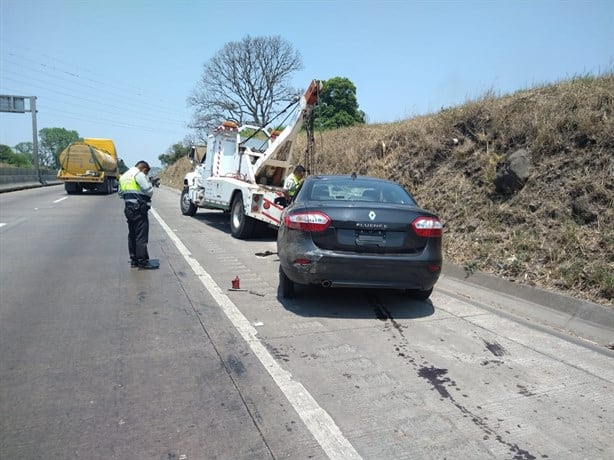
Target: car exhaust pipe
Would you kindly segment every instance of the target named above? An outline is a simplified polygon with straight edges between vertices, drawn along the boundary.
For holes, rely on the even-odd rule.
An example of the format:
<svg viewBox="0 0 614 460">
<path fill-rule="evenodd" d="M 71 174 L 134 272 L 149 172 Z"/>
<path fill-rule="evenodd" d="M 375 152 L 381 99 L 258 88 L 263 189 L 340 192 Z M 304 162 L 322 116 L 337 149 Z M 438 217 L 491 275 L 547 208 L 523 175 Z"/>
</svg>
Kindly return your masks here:
<svg viewBox="0 0 614 460">
<path fill-rule="evenodd" d="M 327 288 L 328 288 L 332 285 L 331 281 L 327 280 L 323 280 L 321 283 L 322 287 Z"/>
</svg>

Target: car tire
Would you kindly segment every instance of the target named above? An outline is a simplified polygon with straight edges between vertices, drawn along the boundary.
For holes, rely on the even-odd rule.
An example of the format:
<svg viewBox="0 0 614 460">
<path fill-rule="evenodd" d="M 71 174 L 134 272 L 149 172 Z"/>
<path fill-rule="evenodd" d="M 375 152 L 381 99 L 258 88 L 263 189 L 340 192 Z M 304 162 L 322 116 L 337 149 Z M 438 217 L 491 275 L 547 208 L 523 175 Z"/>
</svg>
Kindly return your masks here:
<svg viewBox="0 0 614 460">
<path fill-rule="evenodd" d="M 407 294 L 414 299 L 422 301 L 426 301 L 430 296 L 433 290 L 433 288 L 427 290 L 411 289 L 406 290 Z"/>
<path fill-rule="evenodd" d="M 185 187 L 182 191 L 180 202 L 181 211 L 183 215 L 190 216 L 194 216 L 197 211 L 197 207 L 191 201 L 189 195 L 189 188 Z"/>
<path fill-rule="evenodd" d="M 280 266 L 279 269 L 279 282 L 280 292 L 282 297 L 288 299 L 293 298 L 295 294 L 295 286 L 293 281 L 289 279 Z"/>
<path fill-rule="evenodd" d="M 256 220 L 246 215 L 245 212 L 241 193 L 238 193 L 235 197 L 232 202 L 230 216 L 230 224 L 232 236 L 239 239 L 246 239 L 252 236 L 255 228 Z"/>
</svg>

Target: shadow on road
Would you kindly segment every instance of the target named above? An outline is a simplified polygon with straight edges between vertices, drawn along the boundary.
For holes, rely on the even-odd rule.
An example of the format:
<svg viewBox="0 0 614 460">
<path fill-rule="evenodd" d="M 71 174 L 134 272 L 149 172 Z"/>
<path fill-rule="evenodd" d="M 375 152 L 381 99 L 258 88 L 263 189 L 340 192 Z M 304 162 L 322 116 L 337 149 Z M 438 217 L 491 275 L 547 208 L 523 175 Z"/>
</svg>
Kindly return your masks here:
<svg viewBox="0 0 614 460">
<path fill-rule="evenodd" d="M 428 317 L 434 314 L 434 308 L 431 301 L 418 301 L 410 298 L 402 291 L 374 289 L 324 288 L 317 286 L 295 286 L 295 297 L 291 299 L 284 299 L 278 291 L 277 299 L 289 311 L 303 317 L 319 317 L 355 319 L 364 318 L 373 318 L 381 320 L 394 319 L 415 319 Z"/>
<path fill-rule="evenodd" d="M 229 235 L 231 234 L 230 223 L 230 214 L 226 212 L 212 210 L 204 211 L 200 210 L 192 217 L 188 217 L 184 216 L 184 218 L 191 218 L 199 221 L 211 227 Z M 277 230 L 263 223 L 259 223 L 256 228 L 253 236 L 248 239 L 256 241 L 276 241 Z"/>
</svg>

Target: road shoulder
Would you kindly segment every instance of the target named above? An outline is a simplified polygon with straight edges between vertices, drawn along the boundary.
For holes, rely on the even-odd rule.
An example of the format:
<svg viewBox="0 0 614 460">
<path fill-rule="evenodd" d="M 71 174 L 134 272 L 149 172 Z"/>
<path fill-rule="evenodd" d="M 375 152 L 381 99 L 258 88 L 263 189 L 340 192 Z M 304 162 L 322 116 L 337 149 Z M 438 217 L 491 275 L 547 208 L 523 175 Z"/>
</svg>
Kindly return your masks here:
<svg viewBox="0 0 614 460">
<path fill-rule="evenodd" d="M 531 319 L 601 345 L 611 347 L 614 343 L 614 309 L 606 306 L 535 287 L 516 283 L 490 275 L 478 272 L 468 276 L 461 267 L 450 264 L 446 264 L 437 287 L 481 303 L 486 302 L 489 296 L 488 291 L 495 291 L 500 294 L 505 294 L 505 301 L 495 307 L 526 319 Z"/>
</svg>

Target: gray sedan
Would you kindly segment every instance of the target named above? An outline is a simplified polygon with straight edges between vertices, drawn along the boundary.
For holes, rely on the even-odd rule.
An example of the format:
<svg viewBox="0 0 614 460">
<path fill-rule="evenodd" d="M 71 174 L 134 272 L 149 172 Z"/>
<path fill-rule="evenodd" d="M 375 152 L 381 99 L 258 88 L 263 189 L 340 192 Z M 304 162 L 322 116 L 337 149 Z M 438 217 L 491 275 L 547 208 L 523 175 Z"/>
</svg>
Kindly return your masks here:
<svg viewBox="0 0 614 460">
<path fill-rule="evenodd" d="M 284 211 L 278 233 L 277 246 L 280 262 L 280 289 L 282 296 L 288 298 L 294 296 L 296 284 L 349 288 L 353 287 L 402 289 L 417 299 L 427 300 L 441 272 L 442 258 L 442 224 L 437 215 L 419 207 L 412 195 L 396 182 L 371 177 L 357 176 L 326 175 L 308 177 L 294 199 Z"/>
</svg>

